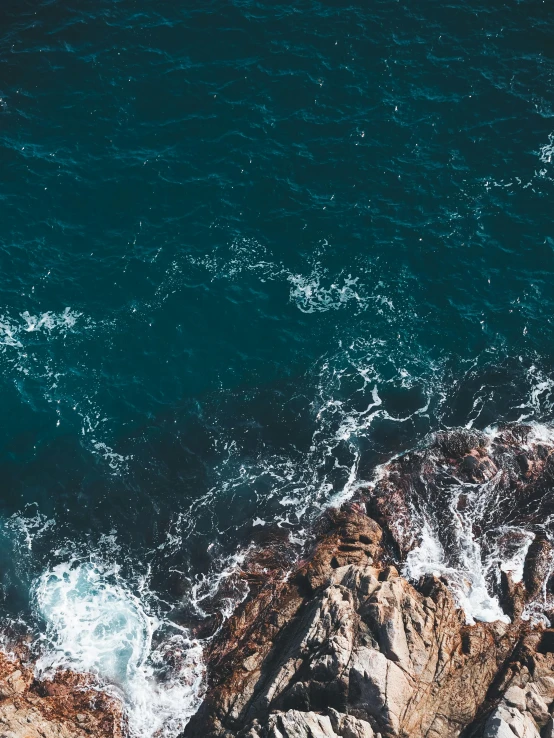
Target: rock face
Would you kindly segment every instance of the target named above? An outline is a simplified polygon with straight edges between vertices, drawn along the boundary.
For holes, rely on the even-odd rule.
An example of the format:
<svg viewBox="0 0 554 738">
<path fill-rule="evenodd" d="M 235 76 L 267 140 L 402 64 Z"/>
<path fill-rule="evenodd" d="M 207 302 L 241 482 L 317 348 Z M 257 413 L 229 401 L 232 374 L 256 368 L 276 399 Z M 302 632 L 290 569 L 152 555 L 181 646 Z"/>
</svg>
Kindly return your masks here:
<svg viewBox="0 0 554 738">
<path fill-rule="evenodd" d="M 101 692 L 94 689 L 86 678 L 67 672 L 59 673 L 54 680 L 41 682 L 34 679 L 32 669 L 25 665 L 21 659 L 0 653 L 0 737 L 5 738 L 89 738 L 93 736 L 100 738 L 122 738 L 122 717 L 120 704 Z"/>
<path fill-rule="evenodd" d="M 514 522 L 519 514 L 540 518 L 553 501 L 544 497 L 551 481 L 550 446 L 530 442 L 530 429 L 506 429 L 493 440 L 478 433 L 438 434 L 425 450 L 394 461 L 384 472 L 375 490 L 338 511 L 329 512 L 320 523 L 312 554 L 292 572 L 259 585 L 206 649 L 210 679 L 206 700 L 185 730 L 184 738 L 369 738 L 373 736 L 405 738 L 538 738 L 554 738 L 554 726 L 551 713 L 554 701 L 554 631 L 521 616 L 525 608 L 543 597 L 552 562 L 548 532 L 531 532 L 522 581 L 515 581 L 510 572 L 498 572 L 498 595 L 512 621 L 468 624 L 445 579 L 429 575 L 412 584 L 400 575 L 394 565 L 419 543 L 414 513 L 429 501 L 442 521 L 448 541 L 453 511 L 471 505 L 460 492 L 479 499 L 486 512 L 484 496 L 492 488 L 500 513 Z M 453 488 L 457 507 L 451 507 Z M 484 516 L 492 532 L 491 516 Z M 519 499 L 509 502 L 515 490 Z M 367 514 L 376 514 L 380 524 Z"/>
</svg>

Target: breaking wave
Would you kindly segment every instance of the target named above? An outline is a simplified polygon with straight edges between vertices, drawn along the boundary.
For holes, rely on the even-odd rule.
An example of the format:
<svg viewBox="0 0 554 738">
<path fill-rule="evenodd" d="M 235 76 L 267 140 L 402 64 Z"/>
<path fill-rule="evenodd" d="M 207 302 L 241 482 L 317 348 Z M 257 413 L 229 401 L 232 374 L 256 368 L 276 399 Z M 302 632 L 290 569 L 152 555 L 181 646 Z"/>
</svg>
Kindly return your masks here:
<svg viewBox="0 0 554 738">
<path fill-rule="evenodd" d="M 101 685 L 123 700 L 129 735 L 145 738 L 178 735 L 197 708 L 203 695 L 205 673 L 201 645 L 190 637 L 186 631 L 159 615 L 146 592 L 133 592 L 122 578 L 115 563 L 108 568 L 98 562 L 74 560 L 59 564 L 44 572 L 35 585 L 34 594 L 37 612 L 46 622 L 46 631 L 42 638 L 43 654 L 37 663 L 38 673 L 44 677 L 63 667 L 98 676 Z"/>
<path fill-rule="evenodd" d="M 387 520 L 400 549 L 404 575 L 415 582 L 427 574 L 443 578 L 451 588 L 469 623 L 496 621 L 510 622 L 511 614 L 503 603 L 503 590 L 512 587 L 526 577 L 524 565 L 530 545 L 542 546 L 544 559 L 541 584 L 535 591 L 523 617 L 541 620 L 548 624 L 554 602 L 550 579 L 554 568 L 551 544 L 554 540 L 550 457 L 554 450 L 554 429 L 548 425 L 534 423 L 527 426 L 515 425 L 487 429 L 484 433 L 458 429 L 442 431 L 381 469 L 374 486 L 374 503 Z"/>
</svg>

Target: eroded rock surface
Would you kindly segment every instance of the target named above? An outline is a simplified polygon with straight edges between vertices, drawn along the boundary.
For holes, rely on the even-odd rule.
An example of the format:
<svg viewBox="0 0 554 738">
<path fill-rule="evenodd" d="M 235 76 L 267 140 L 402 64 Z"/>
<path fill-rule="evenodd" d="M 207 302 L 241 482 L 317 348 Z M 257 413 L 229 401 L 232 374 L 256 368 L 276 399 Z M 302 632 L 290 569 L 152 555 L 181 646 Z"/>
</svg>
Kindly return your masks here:
<svg viewBox="0 0 554 738">
<path fill-rule="evenodd" d="M 217 664 L 212 665 L 213 685 L 205 703 L 186 729 L 187 736 L 260 735 L 344 735 L 348 735 L 457 736 L 475 717 L 494 678 L 518 641 L 520 626 L 497 623 L 468 626 L 449 589 L 439 579 L 429 578 L 417 589 L 399 575 L 395 567 L 385 564 L 381 528 L 360 511 L 350 510 L 334 515 L 332 533 L 322 537 L 312 561 L 300 568 L 293 579 L 258 595 L 229 625 L 224 647 L 218 643 Z"/>
<path fill-rule="evenodd" d="M 553 615 L 552 537 L 554 469 L 552 440 L 538 438 L 532 427 L 517 426 L 486 435 L 468 430 L 435 435 L 426 446 L 396 459 L 384 468 L 374 488 L 365 490 L 340 510 L 328 511 L 315 525 L 313 546 L 299 563 L 281 535 L 250 554 L 236 578 L 250 586 L 250 593 L 228 621 L 196 622 L 197 637 L 205 637 L 209 682 L 204 702 L 185 730 L 183 738 L 485 738 L 554 738 L 554 630 L 549 627 Z M 0 738 L 124 738 L 125 728 L 119 703 L 93 688 L 92 680 L 67 672 L 58 674 L 54 680 L 36 681 L 30 661 L 0 655 Z M 463 574 L 464 546 L 478 539 L 476 550 L 496 565 L 487 567 L 487 584 L 506 614 L 493 622 L 472 622 L 461 609 L 449 576 L 429 573 L 412 582 L 403 576 L 409 557 L 418 551 L 426 523 L 432 524 L 449 570 Z M 514 565 L 501 570 L 499 563 L 515 552 L 522 552 L 519 576 Z"/>
</svg>

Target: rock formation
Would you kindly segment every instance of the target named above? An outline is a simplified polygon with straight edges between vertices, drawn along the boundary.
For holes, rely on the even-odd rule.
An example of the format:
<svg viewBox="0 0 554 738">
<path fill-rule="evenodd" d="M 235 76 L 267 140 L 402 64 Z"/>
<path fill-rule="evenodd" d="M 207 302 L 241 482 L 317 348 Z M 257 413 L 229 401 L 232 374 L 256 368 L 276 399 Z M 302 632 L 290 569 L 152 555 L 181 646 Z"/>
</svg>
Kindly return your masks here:
<svg viewBox="0 0 554 738">
<path fill-rule="evenodd" d="M 206 635 L 205 654 L 209 678 L 205 700 L 185 730 L 183 738 L 495 738 L 554 738 L 554 629 L 550 629 L 552 555 L 550 521 L 553 503 L 554 467 L 551 442 L 537 437 L 532 427 L 507 427 L 493 435 L 464 431 L 436 434 L 424 447 L 396 459 L 382 469 L 377 482 L 339 510 L 330 510 L 316 522 L 312 545 L 295 564 L 283 536 L 276 536 L 250 555 L 239 574 L 249 582 L 250 594 L 222 626 L 220 618 L 197 629 Z M 86 735 L 116 738 L 125 735 L 120 706 L 85 678 L 64 671 L 51 681 L 37 681 L 22 657 L 0 657 L 0 738 L 82 738 Z M 523 551 L 519 576 L 514 568 L 487 567 L 487 583 L 509 617 L 491 622 L 468 622 L 449 577 L 430 573 L 413 582 L 399 574 L 408 557 L 418 551 L 425 526 L 433 525 L 450 571 L 466 562 L 468 541 L 480 542 L 476 552 L 491 560 Z"/>
<path fill-rule="evenodd" d="M 17 655 L 0 653 L 0 737 L 5 738 L 101 738 L 123 738 L 123 718 L 120 703 L 94 687 L 90 679 L 67 671 L 57 673 L 54 679 L 40 680 L 35 679 L 29 654 L 19 646 Z"/>
<path fill-rule="evenodd" d="M 424 449 L 406 455 L 387 465 L 373 490 L 362 490 L 357 499 L 339 511 L 329 511 L 320 522 L 311 554 L 292 571 L 259 584 L 205 650 L 210 678 L 206 699 L 185 730 L 185 738 L 371 738 L 377 736 L 396 738 L 519 738 L 554 737 L 550 711 L 554 700 L 554 630 L 545 627 L 546 619 L 521 619 L 525 608 L 539 600 L 547 607 L 545 589 L 552 561 L 547 528 L 535 529 L 532 545 L 528 547 L 522 582 L 514 581 L 510 572 L 497 571 L 498 594 L 512 621 L 468 624 L 445 579 L 430 575 L 410 584 L 395 568 L 418 543 L 422 517 L 432 509 L 445 543 L 452 542 L 452 558 L 458 556 L 452 531 L 453 509 L 471 511 L 472 498 L 478 499 L 482 518 L 469 518 L 483 537 L 491 536 L 499 522 L 524 520 L 529 528 L 548 519 L 547 511 L 552 504 L 550 446 L 532 439 L 532 428 L 507 428 L 493 438 L 463 431 L 436 435 Z"/>
</svg>

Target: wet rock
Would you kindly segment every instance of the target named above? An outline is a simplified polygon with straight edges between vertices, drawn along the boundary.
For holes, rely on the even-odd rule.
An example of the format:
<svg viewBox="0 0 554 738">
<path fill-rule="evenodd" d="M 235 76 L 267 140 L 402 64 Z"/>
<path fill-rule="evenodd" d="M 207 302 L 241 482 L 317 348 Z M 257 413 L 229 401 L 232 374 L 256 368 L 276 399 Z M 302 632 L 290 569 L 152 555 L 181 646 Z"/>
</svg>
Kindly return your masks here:
<svg viewBox="0 0 554 738">
<path fill-rule="evenodd" d="M 539 531 L 530 545 L 525 562 L 523 578 L 529 599 L 535 598 L 539 593 L 550 571 L 552 556 L 552 545 L 543 531 Z"/>
<path fill-rule="evenodd" d="M 185 730 L 185 738 L 340 736 L 347 738 L 455 738 L 463 733 L 464 738 L 553 738 L 552 715 L 554 696 L 554 629 L 543 628 L 544 613 L 554 610 L 547 585 L 551 558 L 550 533 L 538 524 L 547 521 L 554 474 L 551 447 L 535 441 L 533 428 L 510 426 L 489 435 L 467 430 L 438 433 L 423 447 L 395 460 L 382 469 L 374 488 L 362 490 L 352 505 L 325 515 L 318 525 L 312 549 L 290 575 L 273 576 L 247 599 L 212 642 L 207 651 L 210 682 L 205 702 Z M 461 566 L 477 535 L 482 556 L 519 557 L 531 538 L 530 527 L 542 531 L 529 546 L 521 582 L 497 568 L 496 590 L 509 621 L 467 623 L 452 590 L 447 570 Z M 446 574 L 444 580 L 427 573 L 416 586 L 400 574 L 400 565 L 422 540 L 422 524 L 431 523 Z M 541 617 L 522 620 L 529 607 Z"/>
<path fill-rule="evenodd" d="M 489 435 L 467 430 L 436 433 L 427 445 L 387 464 L 373 488 L 364 490 L 343 509 L 326 512 L 315 525 L 313 543 L 298 563 L 280 535 L 264 538 L 229 582 L 235 593 L 248 585 L 249 595 L 226 622 L 207 627 L 182 608 L 174 617 L 208 638 L 205 651 L 209 680 L 206 698 L 181 738 L 458 738 L 554 738 L 554 628 L 545 627 L 547 614 L 554 612 L 554 590 L 548 585 L 553 554 L 548 522 L 553 516 L 554 455 L 546 440 L 536 441 L 532 426 L 509 426 Z M 15 738 L 124 738 L 121 706 L 96 688 L 91 679 L 64 671 L 51 680 L 34 680 L 31 660 L 0 656 L 0 734 Z M 447 571 L 461 571 L 468 551 L 491 557 L 491 581 L 510 620 L 468 624 Z M 422 543 L 424 524 L 432 523 L 438 551 L 443 554 L 442 579 L 434 575 L 432 565 L 416 584 L 403 576 L 415 547 Z M 536 533 L 525 558 L 522 583 L 497 566 L 505 552 L 508 560 L 530 542 L 531 530 Z M 215 599 L 210 613 L 215 619 L 218 609 Z M 522 556 L 512 568 L 517 573 Z"/>
<path fill-rule="evenodd" d="M 527 594 L 524 586 L 522 582 L 514 582 L 510 572 L 500 571 L 500 604 L 503 610 L 512 620 L 517 619 L 522 615 L 527 599 Z"/>
<path fill-rule="evenodd" d="M 83 738 L 93 736 L 97 738 L 123 738 L 123 718 L 121 706 L 117 701 L 98 690 L 89 677 L 68 672 L 58 672 L 52 680 L 36 680 L 33 675 L 32 664 L 23 661 L 17 656 L 0 653 L 0 735 L 12 738 Z"/>
<path fill-rule="evenodd" d="M 517 642 L 518 629 L 502 623 L 468 625 L 445 584 L 431 576 L 418 591 L 390 566 L 369 564 L 358 556 L 356 562 L 333 566 L 345 538 L 330 531 L 320 538 L 312 559 L 301 567 L 302 575 L 311 581 L 310 590 L 298 586 L 294 576 L 281 588 L 270 608 L 286 609 L 288 616 L 281 630 L 268 628 L 268 609 L 264 609 L 263 620 L 250 621 L 250 631 L 237 630 L 232 617 L 223 639 L 228 650 L 219 656 L 206 702 L 184 731 L 186 736 L 216 736 L 245 735 L 254 730 L 258 736 L 285 734 L 304 735 L 308 730 L 329 736 L 329 729 L 339 736 L 347 731 L 368 738 L 371 732 L 391 736 L 454 736 L 474 719 L 498 670 Z M 373 531 L 372 541 L 383 541 L 373 522 L 364 521 L 357 512 L 341 513 L 340 530 L 355 541 L 355 527 Z M 244 670 L 245 656 L 252 648 L 255 633 L 255 669 Z M 242 624 L 246 612 L 255 615 L 251 602 L 234 619 Z M 385 553 L 374 548 L 371 557 L 382 561 Z M 331 724 L 321 716 L 331 716 Z"/>
</svg>

